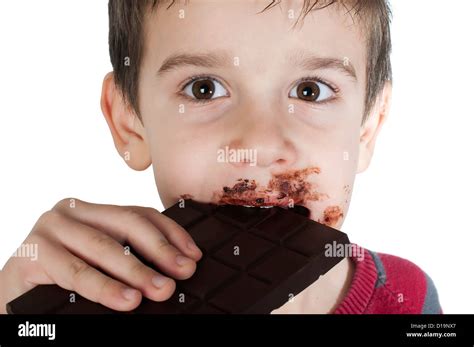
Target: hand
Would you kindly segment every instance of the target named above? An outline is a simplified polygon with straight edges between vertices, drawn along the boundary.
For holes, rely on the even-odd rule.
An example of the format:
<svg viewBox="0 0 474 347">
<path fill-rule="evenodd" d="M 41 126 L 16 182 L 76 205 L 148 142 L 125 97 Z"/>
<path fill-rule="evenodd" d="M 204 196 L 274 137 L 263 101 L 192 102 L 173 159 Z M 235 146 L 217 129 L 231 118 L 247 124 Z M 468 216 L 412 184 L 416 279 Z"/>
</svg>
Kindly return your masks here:
<svg viewBox="0 0 474 347">
<path fill-rule="evenodd" d="M 28 245 L 37 245 L 38 253 L 37 260 L 17 257 L 10 258 L 0 274 L 0 313 L 5 313 L 5 304 L 38 285 L 55 283 L 64 288 L 73 291 L 90 300 L 119 311 L 128 311 L 137 307 L 143 296 L 155 301 L 165 301 L 173 294 L 176 285 L 174 279 L 188 279 L 195 271 L 197 261 L 202 257 L 202 253 L 197 247 L 191 237 L 181 226 L 155 209 L 147 207 L 94 204 L 70 198 L 59 201 L 52 209 L 41 216 L 24 242 Z M 125 244 L 129 245 L 156 268 L 148 267 L 124 248 Z"/>
</svg>

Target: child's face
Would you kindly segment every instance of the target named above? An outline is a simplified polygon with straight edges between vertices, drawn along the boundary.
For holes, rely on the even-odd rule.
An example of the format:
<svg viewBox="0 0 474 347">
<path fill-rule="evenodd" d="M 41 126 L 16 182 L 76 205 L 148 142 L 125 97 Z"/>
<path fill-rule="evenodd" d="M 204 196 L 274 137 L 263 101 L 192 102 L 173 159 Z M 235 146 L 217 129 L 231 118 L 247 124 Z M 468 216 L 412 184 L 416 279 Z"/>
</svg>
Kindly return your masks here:
<svg viewBox="0 0 474 347">
<path fill-rule="evenodd" d="M 130 155 L 148 156 L 152 164 L 159 193 L 165 207 L 175 203 L 182 195 L 191 196 L 196 200 L 249 205 L 305 205 L 311 212 L 311 218 L 335 227 L 341 226 L 349 204 L 355 174 L 368 165 L 373 146 L 372 141 L 381 122 L 379 117 L 362 125 L 366 79 L 366 54 L 365 35 L 350 17 L 334 6 L 313 12 L 305 18 L 303 26 L 291 30 L 301 8 L 301 2 L 283 2 L 278 6 L 257 15 L 270 1 L 207 1 L 191 0 L 188 5 L 167 10 L 162 7 L 148 16 L 145 25 L 145 45 L 139 85 L 139 104 L 144 126 L 134 123 L 146 146 L 129 146 Z M 160 68 L 167 58 L 175 54 L 201 55 L 201 66 L 179 64 L 158 74 Z M 196 75 L 204 76 L 201 81 L 186 85 L 186 80 Z M 192 58 L 184 57 L 177 62 L 191 62 Z M 184 18 L 180 18 L 179 9 L 184 10 Z M 289 18 L 290 10 L 294 10 L 294 18 Z M 306 67 L 298 62 L 306 58 Z M 179 96 L 180 87 L 184 87 L 183 96 Z M 215 54 L 208 63 L 204 58 Z M 300 81 L 306 77 L 315 77 L 307 81 Z M 318 58 L 335 59 L 322 61 Z"/>
</svg>

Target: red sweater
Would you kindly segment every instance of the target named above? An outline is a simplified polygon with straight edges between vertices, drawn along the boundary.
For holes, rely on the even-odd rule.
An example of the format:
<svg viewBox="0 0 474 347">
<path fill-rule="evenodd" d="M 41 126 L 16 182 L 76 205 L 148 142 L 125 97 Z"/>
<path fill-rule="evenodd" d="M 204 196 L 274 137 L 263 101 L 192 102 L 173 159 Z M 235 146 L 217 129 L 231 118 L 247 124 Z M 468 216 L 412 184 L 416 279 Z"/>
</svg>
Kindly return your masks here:
<svg viewBox="0 0 474 347">
<path fill-rule="evenodd" d="M 355 256 L 350 259 L 355 263 L 354 277 L 347 295 L 336 309 L 334 314 L 438 314 L 442 313 L 436 289 L 430 277 L 414 264 L 407 260 L 387 254 L 373 252 L 363 249 L 364 257 L 359 261 Z"/>
</svg>

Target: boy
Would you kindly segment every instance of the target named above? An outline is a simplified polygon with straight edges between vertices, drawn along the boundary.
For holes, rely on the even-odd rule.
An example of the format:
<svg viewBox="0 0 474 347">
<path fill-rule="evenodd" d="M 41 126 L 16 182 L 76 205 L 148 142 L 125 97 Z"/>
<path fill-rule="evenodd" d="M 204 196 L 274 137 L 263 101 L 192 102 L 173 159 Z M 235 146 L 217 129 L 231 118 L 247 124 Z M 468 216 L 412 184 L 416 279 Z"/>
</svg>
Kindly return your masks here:
<svg viewBox="0 0 474 347">
<path fill-rule="evenodd" d="M 117 151 L 133 170 L 144 170 L 152 164 L 161 201 L 167 208 L 183 197 L 221 204 L 227 203 L 260 207 L 301 205 L 307 208 L 312 219 L 339 229 L 348 210 L 355 175 L 369 166 L 377 136 L 388 114 L 391 95 L 389 8 L 385 0 L 359 1 L 217 1 L 191 0 L 184 5 L 174 1 L 139 1 L 111 0 L 109 4 L 110 31 L 109 40 L 110 54 L 114 71 L 105 76 L 100 105 L 112 134 Z M 136 307 L 143 296 L 160 302 L 169 298 L 175 289 L 174 279 L 186 279 L 192 275 L 202 254 L 186 231 L 153 208 L 91 204 L 77 199 L 64 199 L 41 216 L 25 242 L 38 245 L 40 255 L 37 262 L 12 257 L 2 270 L 0 282 L 0 304 L 3 311 L 7 302 L 39 284 L 54 283 L 115 310 L 126 311 Z M 324 276 L 273 313 L 441 313 L 436 290 L 430 278 L 415 265 L 403 259 L 362 249 L 357 256 L 350 254 Z M 157 267 L 149 268 L 132 255 L 125 254 L 123 246 L 126 242 Z"/>
</svg>

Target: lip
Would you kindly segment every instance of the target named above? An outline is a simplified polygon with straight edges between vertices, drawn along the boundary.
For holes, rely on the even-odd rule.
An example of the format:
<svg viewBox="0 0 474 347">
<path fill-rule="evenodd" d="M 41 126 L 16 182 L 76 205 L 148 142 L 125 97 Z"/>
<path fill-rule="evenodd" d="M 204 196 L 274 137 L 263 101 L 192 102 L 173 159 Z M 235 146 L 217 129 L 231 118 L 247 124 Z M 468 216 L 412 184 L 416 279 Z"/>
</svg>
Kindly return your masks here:
<svg viewBox="0 0 474 347">
<path fill-rule="evenodd" d="M 226 185 L 220 190 L 214 192 L 212 200 L 219 205 L 238 205 L 252 207 L 278 207 L 303 211 L 305 215 L 309 216 L 312 212 L 304 205 L 311 201 L 318 201 L 328 198 L 327 194 L 320 193 L 317 185 L 307 178 L 312 175 L 319 175 L 321 171 L 319 167 L 312 166 L 301 169 L 290 169 L 283 172 L 273 174 L 266 185 L 259 184 L 257 180 L 249 178 L 238 178 L 236 182 L 231 186 Z M 302 208 L 294 208 L 298 206 Z"/>
<path fill-rule="evenodd" d="M 304 207 L 304 201 L 299 201 L 295 202 L 290 197 L 286 196 L 283 197 L 279 196 L 265 195 L 260 196 L 252 196 L 251 198 L 237 197 L 233 197 L 226 200 L 225 204 L 234 205 L 238 205 L 250 207 L 257 207 L 268 208 L 272 207 L 291 208 L 297 205 Z"/>
<path fill-rule="evenodd" d="M 272 194 L 264 194 L 260 195 L 253 192 L 250 194 L 241 194 L 240 196 L 236 196 L 230 197 L 226 199 L 225 204 L 235 205 L 239 205 L 253 207 L 278 207 L 287 208 L 291 206 L 295 205 L 295 202 L 287 196 L 284 196 Z"/>
<path fill-rule="evenodd" d="M 238 200 L 240 201 L 230 202 L 227 204 L 233 205 L 246 206 L 244 207 L 255 208 L 257 207 L 262 208 L 269 208 L 278 207 L 293 210 L 294 212 L 306 217 L 311 218 L 311 210 L 307 207 L 302 204 L 297 204 L 291 205 L 288 203 L 279 202 L 273 203 L 270 200 L 263 203 L 258 203 L 253 200 Z"/>
</svg>

